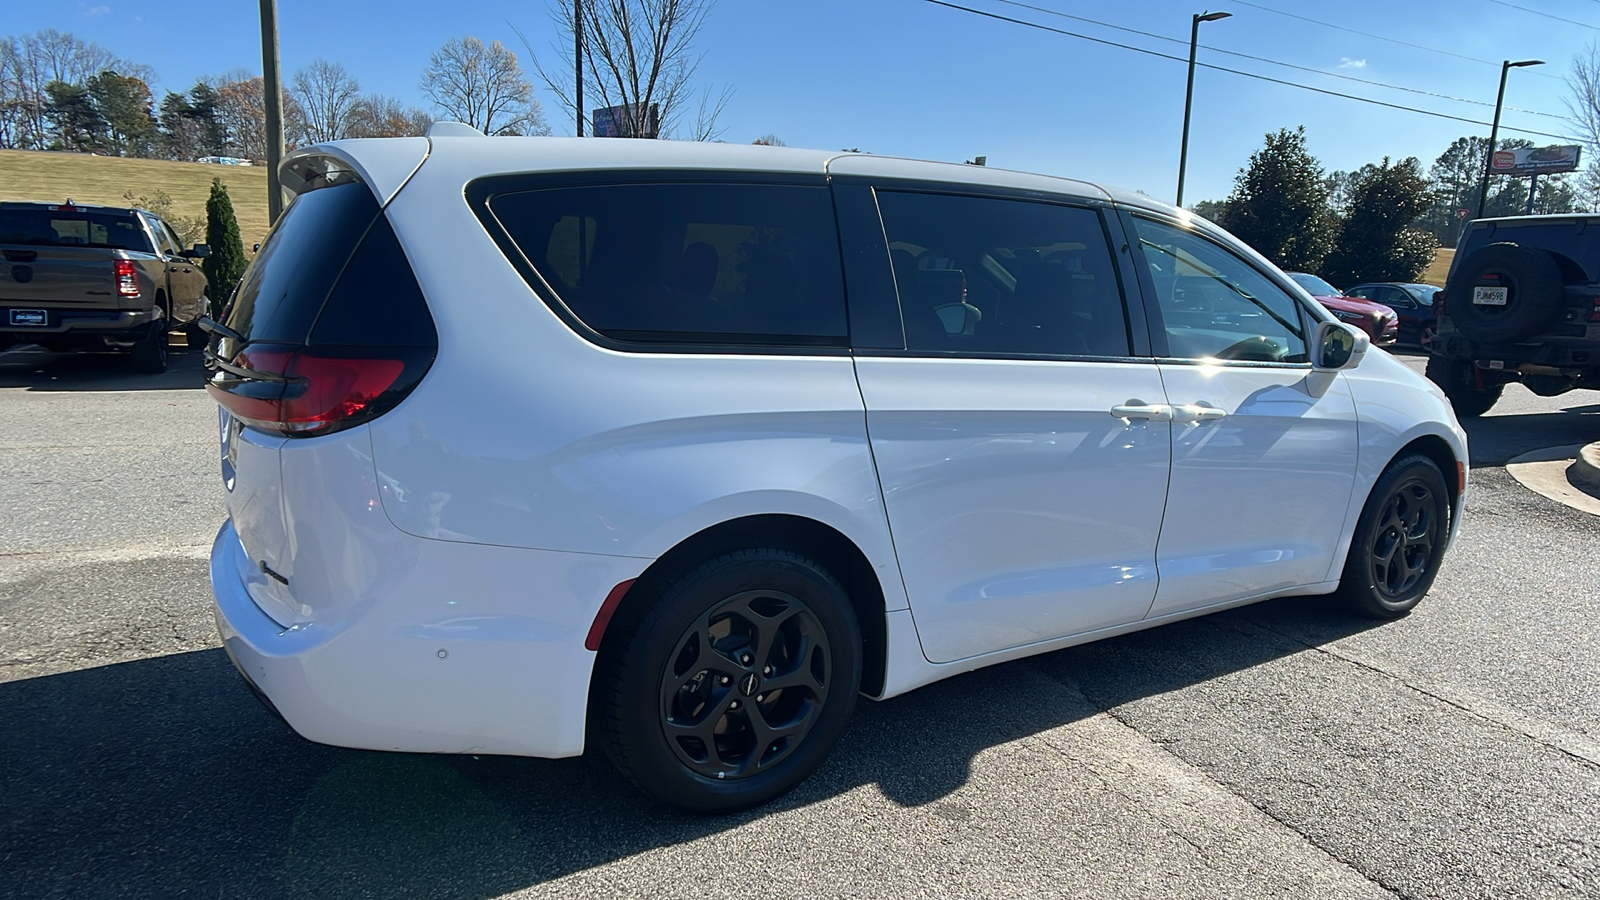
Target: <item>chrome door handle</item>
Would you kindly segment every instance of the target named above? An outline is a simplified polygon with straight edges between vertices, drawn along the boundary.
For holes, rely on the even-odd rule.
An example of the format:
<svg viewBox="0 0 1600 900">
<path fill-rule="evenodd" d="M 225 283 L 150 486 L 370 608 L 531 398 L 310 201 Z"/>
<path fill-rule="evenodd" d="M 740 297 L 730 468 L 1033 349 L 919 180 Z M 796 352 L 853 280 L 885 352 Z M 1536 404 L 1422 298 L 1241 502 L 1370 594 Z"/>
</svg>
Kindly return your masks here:
<svg viewBox="0 0 1600 900">
<path fill-rule="evenodd" d="M 1208 422 L 1218 420 L 1227 416 L 1228 412 L 1224 409 L 1196 404 L 1188 404 L 1174 408 L 1174 420 L 1182 422 Z"/>
<path fill-rule="evenodd" d="M 1110 414 L 1114 417 L 1125 420 L 1132 420 L 1136 419 L 1160 421 L 1169 421 L 1173 419 L 1173 407 L 1163 404 L 1146 404 L 1138 400 L 1131 400 L 1128 404 L 1111 407 Z"/>
</svg>

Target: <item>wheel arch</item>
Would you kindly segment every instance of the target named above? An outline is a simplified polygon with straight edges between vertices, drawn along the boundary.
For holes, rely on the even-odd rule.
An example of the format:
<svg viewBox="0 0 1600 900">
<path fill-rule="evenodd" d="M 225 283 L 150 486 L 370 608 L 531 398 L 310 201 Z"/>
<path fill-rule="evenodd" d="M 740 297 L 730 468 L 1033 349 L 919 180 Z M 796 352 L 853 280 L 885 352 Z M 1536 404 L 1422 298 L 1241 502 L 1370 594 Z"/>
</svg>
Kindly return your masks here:
<svg viewBox="0 0 1600 900">
<path fill-rule="evenodd" d="M 635 611 L 684 573 L 705 560 L 736 550 L 769 545 L 798 552 L 821 563 L 842 583 L 856 613 L 862 638 L 862 693 L 880 695 L 885 683 L 887 660 L 886 602 L 883 586 L 865 553 L 850 538 L 831 526 L 815 519 L 787 514 L 757 514 L 720 522 L 683 539 L 649 565 L 628 589 L 616 611 L 617 617 Z M 618 630 L 607 627 L 601 637 L 596 664 L 603 665 Z"/>
</svg>

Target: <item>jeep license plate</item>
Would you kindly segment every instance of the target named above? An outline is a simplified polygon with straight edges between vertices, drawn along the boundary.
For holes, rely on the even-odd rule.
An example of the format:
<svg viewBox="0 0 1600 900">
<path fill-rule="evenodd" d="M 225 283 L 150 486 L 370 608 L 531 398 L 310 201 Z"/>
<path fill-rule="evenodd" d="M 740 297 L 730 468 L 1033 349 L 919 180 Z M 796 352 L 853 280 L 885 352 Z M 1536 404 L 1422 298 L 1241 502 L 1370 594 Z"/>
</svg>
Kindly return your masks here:
<svg viewBox="0 0 1600 900">
<path fill-rule="evenodd" d="M 9 324 L 13 326 L 44 326 L 48 324 L 47 312 L 43 310 L 34 310 L 14 309 L 9 312 Z"/>
<path fill-rule="evenodd" d="M 1505 287 L 1474 287 L 1473 292 L 1472 302 L 1477 305 L 1505 306 L 1507 302 L 1509 289 Z"/>
</svg>

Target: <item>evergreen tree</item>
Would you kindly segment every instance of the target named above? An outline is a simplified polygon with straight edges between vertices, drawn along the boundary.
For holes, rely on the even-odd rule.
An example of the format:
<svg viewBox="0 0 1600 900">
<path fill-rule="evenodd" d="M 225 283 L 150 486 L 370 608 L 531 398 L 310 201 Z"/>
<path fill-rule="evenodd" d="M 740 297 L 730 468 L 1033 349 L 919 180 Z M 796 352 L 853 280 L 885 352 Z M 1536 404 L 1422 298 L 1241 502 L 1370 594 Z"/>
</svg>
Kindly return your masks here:
<svg viewBox="0 0 1600 900">
<path fill-rule="evenodd" d="M 222 310 L 238 284 L 247 265 L 238 226 L 229 194 L 219 178 L 214 178 L 207 204 L 207 217 L 206 234 L 211 253 L 203 262 L 202 267 L 208 279 L 212 319 L 220 318 Z"/>
<path fill-rule="evenodd" d="M 1392 163 L 1386 156 L 1379 165 L 1365 165 L 1349 177 L 1349 211 L 1332 251 L 1328 254 L 1320 275 L 1337 286 L 1369 281 L 1414 281 L 1431 261 L 1439 243 L 1433 234 L 1409 227 L 1430 208 L 1434 200 L 1428 179 L 1422 173 L 1421 163 L 1414 157 Z"/>
<path fill-rule="evenodd" d="M 147 157 L 154 143 L 156 127 L 150 108 L 151 96 L 148 88 L 142 80 L 131 76 L 123 76 L 111 70 L 104 70 L 85 84 L 88 94 L 106 124 L 106 148 L 117 155 Z"/>
<path fill-rule="evenodd" d="M 45 109 L 45 116 L 55 130 L 58 149 L 74 151 L 91 151 L 102 148 L 106 142 L 107 124 L 84 87 L 55 80 L 45 87 L 48 100 Z"/>
<path fill-rule="evenodd" d="M 1304 126 L 1292 132 L 1285 128 L 1266 135 L 1264 148 L 1252 154 L 1248 164 L 1235 178 L 1235 187 L 1224 205 L 1227 229 L 1285 270 L 1316 272 L 1331 247 L 1337 224 L 1329 205 L 1330 190 L 1321 167 L 1307 151 Z"/>
</svg>

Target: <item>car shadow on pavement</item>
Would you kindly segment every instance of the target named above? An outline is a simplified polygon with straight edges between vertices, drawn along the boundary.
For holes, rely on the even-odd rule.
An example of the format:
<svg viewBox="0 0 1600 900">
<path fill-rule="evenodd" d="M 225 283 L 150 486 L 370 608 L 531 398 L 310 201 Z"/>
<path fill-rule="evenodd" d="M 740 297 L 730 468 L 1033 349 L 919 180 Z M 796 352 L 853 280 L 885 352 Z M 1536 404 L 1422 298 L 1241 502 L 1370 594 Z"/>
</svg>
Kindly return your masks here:
<svg viewBox="0 0 1600 900">
<path fill-rule="evenodd" d="M 206 378 L 202 350 L 185 348 L 179 338 L 169 348 L 169 368 L 162 374 L 142 374 L 131 370 L 126 355 L 112 352 L 53 353 L 34 346 L 17 347 L 0 353 L 0 388 L 18 388 L 45 392 L 201 389 Z"/>
<path fill-rule="evenodd" d="M 977 755 L 1003 744 L 1071 724 L 1108 708 L 1221 677 L 1366 629 L 1374 623 L 1344 615 L 1323 598 L 1291 598 L 973 672 L 885 702 L 864 701 L 832 759 L 796 791 L 763 808 L 722 818 L 687 815 L 646 802 L 595 753 L 571 761 L 382 753 L 329 748 L 300 739 L 251 697 L 219 648 L 0 683 L 0 894 L 31 897 L 492 897 L 659 848 L 678 845 L 866 787 L 905 807 L 934 803 L 969 782 Z"/>
<path fill-rule="evenodd" d="M 1551 447 L 1589 443 L 1600 439 L 1600 406 L 1578 399 L 1573 405 L 1556 412 L 1525 413 L 1500 415 L 1492 414 L 1481 417 L 1462 419 L 1462 425 L 1468 436 L 1469 456 L 1474 467 L 1503 465 L 1522 453 Z"/>
</svg>

